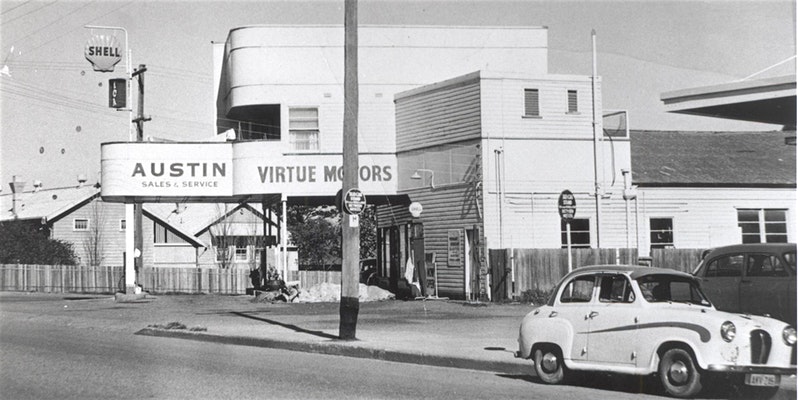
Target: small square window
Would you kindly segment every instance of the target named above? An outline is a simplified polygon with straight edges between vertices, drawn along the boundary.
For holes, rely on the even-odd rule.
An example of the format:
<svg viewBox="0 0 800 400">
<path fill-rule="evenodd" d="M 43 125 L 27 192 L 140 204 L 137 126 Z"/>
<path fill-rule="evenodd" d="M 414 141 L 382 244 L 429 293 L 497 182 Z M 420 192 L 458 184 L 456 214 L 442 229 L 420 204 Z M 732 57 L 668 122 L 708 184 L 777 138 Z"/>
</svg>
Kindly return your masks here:
<svg viewBox="0 0 800 400">
<path fill-rule="evenodd" d="M 570 221 L 570 244 L 572 248 L 590 248 L 591 244 L 590 223 L 589 219 L 579 219 L 577 218 Z M 561 219 L 561 248 L 567 248 L 567 225 L 565 221 Z"/>
<path fill-rule="evenodd" d="M 121 219 L 120 222 L 120 230 L 122 231 L 126 230 L 126 221 L 125 219 Z"/>
<path fill-rule="evenodd" d="M 89 220 L 87 219 L 74 219 L 73 222 L 73 230 L 76 231 L 85 231 L 89 229 Z"/>
<path fill-rule="evenodd" d="M 670 248 L 674 247 L 673 230 L 673 222 L 672 218 L 650 218 L 650 234 L 651 248 Z"/>
</svg>

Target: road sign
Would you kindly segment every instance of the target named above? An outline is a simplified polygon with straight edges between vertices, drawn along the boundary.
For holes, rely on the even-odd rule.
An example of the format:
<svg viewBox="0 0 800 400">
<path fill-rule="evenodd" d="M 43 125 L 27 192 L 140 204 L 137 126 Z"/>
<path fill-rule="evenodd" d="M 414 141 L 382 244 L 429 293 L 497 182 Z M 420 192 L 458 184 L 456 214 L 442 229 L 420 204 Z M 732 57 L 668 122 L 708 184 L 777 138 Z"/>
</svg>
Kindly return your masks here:
<svg viewBox="0 0 800 400">
<path fill-rule="evenodd" d="M 360 190 L 356 189 L 350 189 L 344 194 L 342 201 L 342 207 L 345 213 L 353 215 L 357 215 L 361 213 L 366 206 L 366 199 L 364 195 Z"/>
<path fill-rule="evenodd" d="M 574 196 L 570 190 L 564 190 L 560 195 L 558 199 L 558 209 L 562 220 L 569 222 L 574 218 L 576 211 L 576 202 Z"/>
</svg>

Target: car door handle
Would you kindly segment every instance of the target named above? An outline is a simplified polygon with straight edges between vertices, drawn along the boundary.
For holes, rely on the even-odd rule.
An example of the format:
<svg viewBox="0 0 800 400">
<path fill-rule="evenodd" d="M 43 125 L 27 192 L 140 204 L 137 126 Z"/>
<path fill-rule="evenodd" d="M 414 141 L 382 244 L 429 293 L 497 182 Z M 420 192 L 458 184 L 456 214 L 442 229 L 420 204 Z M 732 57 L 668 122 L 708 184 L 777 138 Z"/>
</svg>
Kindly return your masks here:
<svg viewBox="0 0 800 400">
<path fill-rule="evenodd" d="M 588 315 L 589 320 L 590 319 L 594 318 L 599 315 L 599 313 L 594 311 L 592 312 Z"/>
<path fill-rule="evenodd" d="M 553 317 L 557 316 L 558 314 L 558 312 L 554 311 L 552 311 L 549 315 L 548 317 L 552 318 Z"/>
</svg>

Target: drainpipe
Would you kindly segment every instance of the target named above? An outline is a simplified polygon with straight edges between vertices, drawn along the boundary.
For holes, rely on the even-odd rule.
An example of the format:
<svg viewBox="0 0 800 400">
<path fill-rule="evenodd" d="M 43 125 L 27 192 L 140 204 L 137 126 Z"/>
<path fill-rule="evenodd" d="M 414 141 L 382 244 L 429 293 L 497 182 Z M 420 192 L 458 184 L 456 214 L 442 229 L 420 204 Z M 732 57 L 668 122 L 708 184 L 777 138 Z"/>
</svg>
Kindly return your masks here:
<svg viewBox="0 0 800 400">
<path fill-rule="evenodd" d="M 593 28 L 591 32 L 592 40 L 592 75 L 591 79 L 592 93 L 592 116 L 593 138 L 594 172 L 594 189 L 596 220 L 596 232 L 597 248 L 601 248 L 601 209 L 600 205 L 601 195 L 598 166 L 598 142 L 599 138 L 598 131 L 599 123 L 597 119 L 596 89 L 597 72 L 596 49 L 596 33 Z"/>
</svg>

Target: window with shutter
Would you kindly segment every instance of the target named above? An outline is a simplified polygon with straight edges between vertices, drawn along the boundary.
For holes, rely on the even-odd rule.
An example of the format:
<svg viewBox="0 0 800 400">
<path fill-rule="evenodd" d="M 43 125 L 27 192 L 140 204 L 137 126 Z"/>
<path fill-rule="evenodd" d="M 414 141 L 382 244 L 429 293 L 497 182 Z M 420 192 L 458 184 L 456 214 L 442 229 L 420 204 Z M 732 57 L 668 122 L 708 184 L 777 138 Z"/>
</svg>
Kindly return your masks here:
<svg viewBox="0 0 800 400">
<path fill-rule="evenodd" d="M 524 116 L 533 117 L 540 117 L 539 106 L 539 89 L 525 89 L 524 94 Z"/>
<path fill-rule="evenodd" d="M 567 93 L 567 105 L 568 109 L 567 112 L 570 113 L 578 113 L 578 101 L 577 90 L 568 90 Z"/>
</svg>

